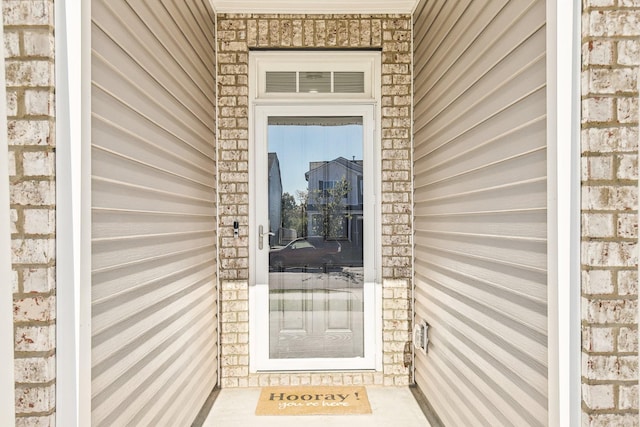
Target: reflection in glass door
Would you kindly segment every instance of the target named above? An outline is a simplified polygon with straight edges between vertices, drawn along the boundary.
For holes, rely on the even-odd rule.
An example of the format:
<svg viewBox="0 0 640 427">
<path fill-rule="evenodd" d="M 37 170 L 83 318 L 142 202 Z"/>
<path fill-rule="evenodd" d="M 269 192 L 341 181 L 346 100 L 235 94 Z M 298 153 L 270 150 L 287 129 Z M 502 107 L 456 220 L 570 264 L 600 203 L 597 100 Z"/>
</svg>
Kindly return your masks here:
<svg viewBox="0 0 640 427">
<path fill-rule="evenodd" d="M 363 237 L 361 232 L 363 219 L 363 140 L 362 117 L 273 117 L 268 118 L 269 258 L 269 358 L 344 358 L 364 356 L 363 326 Z"/>
<path fill-rule="evenodd" d="M 258 225 L 256 280 L 256 317 L 259 358 L 268 369 L 370 369 L 374 367 L 374 310 L 372 254 L 374 243 L 372 228 L 368 222 L 372 214 L 366 206 L 371 206 L 372 136 L 372 110 L 362 106 L 345 110 L 361 114 L 330 115 L 332 108 L 313 109 L 324 114 L 304 115 L 283 113 L 283 109 L 265 107 L 258 116 L 257 128 L 264 130 L 256 145 L 256 217 Z"/>
</svg>

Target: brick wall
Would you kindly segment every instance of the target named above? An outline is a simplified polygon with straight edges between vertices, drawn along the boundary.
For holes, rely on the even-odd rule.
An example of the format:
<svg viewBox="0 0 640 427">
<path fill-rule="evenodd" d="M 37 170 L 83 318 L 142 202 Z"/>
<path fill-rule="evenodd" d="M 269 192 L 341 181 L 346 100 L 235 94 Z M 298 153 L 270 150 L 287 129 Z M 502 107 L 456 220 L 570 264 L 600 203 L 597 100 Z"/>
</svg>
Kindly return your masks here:
<svg viewBox="0 0 640 427">
<path fill-rule="evenodd" d="M 638 228 L 638 98 L 640 55 L 640 2 L 636 0 L 585 0 L 583 13 L 582 94 L 582 326 L 583 333 L 582 388 L 583 426 L 638 426 L 638 256 L 637 252 Z"/>
<path fill-rule="evenodd" d="M 9 158 L 12 248 L 14 308 L 16 405 L 17 426 L 41 426 L 54 425 L 55 387 L 55 210 L 54 72 L 53 1 L 2 1 L 5 41 Z"/>
<path fill-rule="evenodd" d="M 411 94 L 411 21 L 409 15 L 262 15 L 218 14 L 219 76 L 219 118 L 220 274 L 222 293 L 221 339 L 222 347 L 222 386 L 227 387 L 270 384 L 343 383 L 405 385 L 409 383 L 409 369 L 404 366 L 405 346 L 410 339 L 411 217 L 411 163 L 410 158 Z M 250 197 L 248 193 L 248 48 L 381 48 L 382 55 L 382 245 L 384 369 L 382 373 L 306 374 L 274 374 L 248 375 L 248 279 L 249 269 L 248 222 Z M 234 240 L 232 225 L 235 220 L 240 221 L 240 238 Z"/>
</svg>

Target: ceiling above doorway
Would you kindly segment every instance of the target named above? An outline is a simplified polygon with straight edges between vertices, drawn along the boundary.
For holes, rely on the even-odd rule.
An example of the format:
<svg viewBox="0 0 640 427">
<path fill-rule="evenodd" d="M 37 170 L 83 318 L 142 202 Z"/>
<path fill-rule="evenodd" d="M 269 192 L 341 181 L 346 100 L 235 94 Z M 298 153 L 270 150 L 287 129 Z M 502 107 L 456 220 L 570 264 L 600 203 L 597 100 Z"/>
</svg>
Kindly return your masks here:
<svg viewBox="0 0 640 427">
<path fill-rule="evenodd" d="M 411 13 L 419 0 L 325 0 L 321 1 L 299 0 L 210 0 L 216 12 L 227 13 L 299 13 L 304 14 L 325 13 Z"/>
</svg>

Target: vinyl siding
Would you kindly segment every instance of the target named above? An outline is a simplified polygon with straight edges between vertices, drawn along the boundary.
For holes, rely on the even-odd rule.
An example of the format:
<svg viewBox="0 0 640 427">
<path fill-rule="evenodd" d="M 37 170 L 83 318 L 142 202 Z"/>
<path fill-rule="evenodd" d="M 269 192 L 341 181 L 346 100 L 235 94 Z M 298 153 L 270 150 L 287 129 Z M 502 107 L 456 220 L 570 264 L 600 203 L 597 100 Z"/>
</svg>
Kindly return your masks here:
<svg viewBox="0 0 640 427">
<path fill-rule="evenodd" d="M 414 137 L 415 321 L 425 320 L 431 325 L 429 353 L 417 351 L 415 365 L 416 382 L 446 426 L 541 426 L 547 424 L 547 310 L 546 112 L 545 1 L 421 1 L 414 15 Z"/>
<path fill-rule="evenodd" d="M 207 1 L 162 0 L 152 3 L 134 1 L 92 0 L 92 403 L 92 426 L 167 426 L 190 425 L 217 382 L 216 173 L 215 150 L 215 63 L 214 16 Z"/>
</svg>

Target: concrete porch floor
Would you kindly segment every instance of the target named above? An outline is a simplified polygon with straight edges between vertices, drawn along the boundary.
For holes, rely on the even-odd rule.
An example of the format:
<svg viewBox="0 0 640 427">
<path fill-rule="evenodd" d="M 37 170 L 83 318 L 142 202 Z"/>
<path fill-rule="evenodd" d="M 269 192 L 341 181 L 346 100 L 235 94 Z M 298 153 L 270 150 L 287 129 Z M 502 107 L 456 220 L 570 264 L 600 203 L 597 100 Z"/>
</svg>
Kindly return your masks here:
<svg viewBox="0 0 640 427">
<path fill-rule="evenodd" d="M 326 416 L 311 415 L 305 416 L 258 416 L 254 414 L 260 393 L 261 388 L 246 388 L 222 389 L 202 427 L 228 427 L 232 426 L 245 427 L 257 426 L 264 427 L 317 427 L 338 426 L 361 427 L 390 427 L 394 426 L 413 427 L 431 427 L 408 387 L 382 387 L 368 386 L 366 388 L 373 414 L 362 415 Z"/>
</svg>

